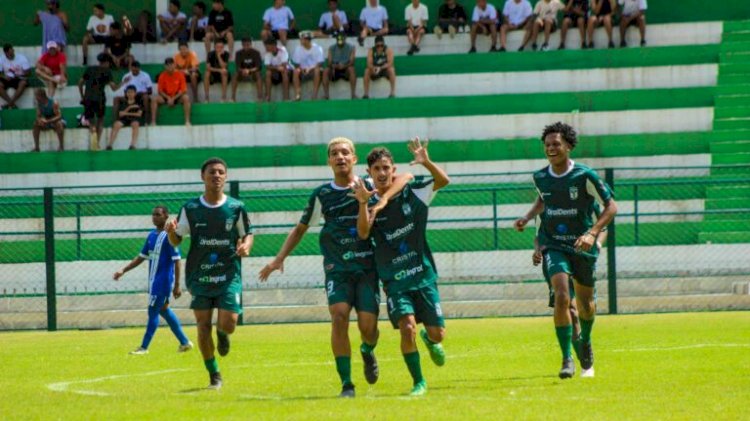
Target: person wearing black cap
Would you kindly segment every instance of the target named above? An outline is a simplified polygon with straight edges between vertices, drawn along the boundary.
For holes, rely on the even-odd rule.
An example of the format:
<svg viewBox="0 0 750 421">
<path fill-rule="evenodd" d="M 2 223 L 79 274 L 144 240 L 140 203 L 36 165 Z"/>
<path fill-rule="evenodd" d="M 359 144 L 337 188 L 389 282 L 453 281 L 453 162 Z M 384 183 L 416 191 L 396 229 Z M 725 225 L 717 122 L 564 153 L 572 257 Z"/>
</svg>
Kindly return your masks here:
<svg viewBox="0 0 750 421">
<path fill-rule="evenodd" d="M 355 58 L 356 50 L 354 46 L 346 42 L 346 36 L 342 33 L 336 34 L 336 43 L 330 46 L 328 52 L 328 67 L 324 70 L 323 79 L 324 95 L 325 99 L 329 99 L 329 87 L 331 82 L 335 82 L 342 79 L 349 80 L 352 100 L 356 98 L 356 89 L 357 79 L 355 69 Z"/>
<path fill-rule="evenodd" d="M 394 64 L 394 51 L 385 45 L 384 37 L 379 35 L 375 39 L 375 44 L 373 48 L 368 51 L 367 66 L 364 76 L 364 99 L 369 99 L 369 89 L 371 80 L 376 80 L 382 77 L 388 77 L 390 84 L 390 93 L 389 98 L 395 97 L 396 74 Z"/>
<path fill-rule="evenodd" d="M 78 86 L 84 108 L 84 117 L 90 122 L 91 150 L 99 150 L 99 139 L 102 137 L 104 116 L 106 107 L 106 99 L 105 88 L 108 84 L 112 90 L 116 90 L 117 86 L 113 79 L 112 72 L 110 66 L 110 58 L 106 53 L 101 53 L 96 57 L 99 65 L 88 67 L 78 83 Z"/>
</svg>

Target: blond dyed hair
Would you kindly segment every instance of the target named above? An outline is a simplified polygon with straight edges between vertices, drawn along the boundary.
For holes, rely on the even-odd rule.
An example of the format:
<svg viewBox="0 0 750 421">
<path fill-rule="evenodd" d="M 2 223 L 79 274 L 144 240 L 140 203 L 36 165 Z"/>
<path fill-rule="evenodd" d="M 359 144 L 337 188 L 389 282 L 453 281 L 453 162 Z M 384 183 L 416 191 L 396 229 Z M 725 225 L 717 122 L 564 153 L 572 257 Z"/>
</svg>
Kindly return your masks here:
<svg viewBox="0 0 750 421">
<path fill-rule="evenodd" d="M 328 146 L 327 153 L 330 157 L 330 152 L 333 146 L 343 144 L 348 146 L 353 154 L 356 155 L 355 147 L 353 141 L 347 138 L 343 137 L 335 137 L 329 141 Z"/>
</svg>

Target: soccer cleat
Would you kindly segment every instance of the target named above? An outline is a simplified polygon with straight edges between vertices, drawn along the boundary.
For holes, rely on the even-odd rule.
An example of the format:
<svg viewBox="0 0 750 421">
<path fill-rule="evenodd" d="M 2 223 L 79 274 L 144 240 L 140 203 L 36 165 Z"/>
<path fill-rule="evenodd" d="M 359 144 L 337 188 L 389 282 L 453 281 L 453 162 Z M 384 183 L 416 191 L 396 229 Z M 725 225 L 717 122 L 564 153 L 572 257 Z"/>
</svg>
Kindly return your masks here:
<svg viewBox="0 0 750 421">
<path fill-rule="evenodd" d="M 427 386 L 426 382 L 423 380 L 414 385 L 412 389 L 409 394 L 409 396 L 416 397 L 424 396 L 427 392 Z"/>
<path fill-rule="evenodd" d="M 592 346 L 591 342 L 585 343 L 582 342 L 580 345 L 581 349 L 579 356 L 579 360 L 581 365 L 581 370 L 588 370 L 592 368 L 594 363 L 594 358 Z"/>
<path fill-rule="evenodd" d="M 220 373 L 221 372 L 210 373 L 210 383 L 207 389 L 217 390 L 221 388 L 223 384 L 222 377 Z"/>
<path fill-rule="evenodd" d="M 573 358 L 567 358 L 563 359 L 562 366 L 558 376 L 562 379 L 572 378 L 575 374 L 575 364 Z"/>
<path fill-rule="evenodd" d="M 354 398 L 355 396 L 355 386 L 352 384 L 344 384 L 341 393 L 339 394 L 339 398 Z"/>
<path fill-rule="evenodd" d="M 217 329 L 217 350 L 220 356 L 224 357 L 229 353 L 230 349 L 230 345 L 229 336 L 225 333 Z"/>
<path fill-rule="evenodd" d="M 185 344 L 181 344 L 178 348 L 178 353 L 181 353 L 189 351 L 193 348 L 194 345 L 193 344 L 191 341 L 187 341 L 189 342 Z"/>
<path fill-rule="evenodd" d="M 374 352 L 370 353 L 361 352 L 362 357 L 364 364 L 364 374 L 366 381 L 370 384 L 375 384 L 379 377 L 379 368 L 377 360 L 375 356 Z"/>
<path fill-rule="evenodd" d="M 414 54 L 415 50 L 414 45 L 412 45 L 407 52 L 407 56 L 408 55 L 410 56 Z"/>
<path fill-rule="evenodd" d="M 558 47 L 558 50 L 564 50 L 565 48 L 565 44 L 561 43 Z"/>
<path fill-rule="evenodd" d="M 520 46 L 517 51 L 520 52 L 524 51 L 525 47 L 524 46 Z"/>
<path fill-rule="evenodd" d="M 149 353 L 148 349 L 142 347 L 138 347 L 138 348 L 134 350 L 129 353 L 131 355 L 145 355 Z"/>
<path fill-rule="evenodd" d="M 437 366 L 443 366 L 445 363 L 445 353 L 442 344 L 437 343 L 433 343 L 429 338 L 425 329 L 420 330 L 420 336 L 428 349 L 432 360 Z"/>
<path fill-rule="evenodd" d="M 608 47 L 608 48 L 612 49 L 616 47 L 615 46 L 614 42 L 610 41 L 609 40 Z"/>
</svg>

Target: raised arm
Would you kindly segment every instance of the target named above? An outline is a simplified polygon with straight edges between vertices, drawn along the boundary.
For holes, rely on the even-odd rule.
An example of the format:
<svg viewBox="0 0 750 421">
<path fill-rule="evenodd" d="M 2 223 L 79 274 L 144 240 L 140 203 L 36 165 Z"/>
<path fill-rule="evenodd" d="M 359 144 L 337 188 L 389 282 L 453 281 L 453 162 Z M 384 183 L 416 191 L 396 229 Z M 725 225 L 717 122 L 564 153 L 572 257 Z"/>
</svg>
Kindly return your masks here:
<svg viewBox="0 0 750 421">
<path fill-rule="evenodd" d="M 450 183 L 450 179 L 445 171 L 430 160 L 427 149 L 429 140 L 425 139 L 423 143 L 418 137 L 416 137 L 410 141 L 408 146 L 410 151 L 414 156 L 414 160 L 409 164 L 414 165 L 419 164 L 425 167 L 430 173 L 434 181 L 433 187 L 433 191 L 437 191 L 446 186 Z"/>
<path fill-rule="evenodd" d="M 353 187 L 354 196 L 359 203 L 359 207 L 357 223 L 357 229 L 358 235 L 361 239 L 365 239 L 369 238 L 371 229 L 375 219 L 371 217 L 368 209 L 368 205 L 370 197 L 375 194 L 375 190 L 369 191 L 361 179 L 355 181 Z"/>
</svg>

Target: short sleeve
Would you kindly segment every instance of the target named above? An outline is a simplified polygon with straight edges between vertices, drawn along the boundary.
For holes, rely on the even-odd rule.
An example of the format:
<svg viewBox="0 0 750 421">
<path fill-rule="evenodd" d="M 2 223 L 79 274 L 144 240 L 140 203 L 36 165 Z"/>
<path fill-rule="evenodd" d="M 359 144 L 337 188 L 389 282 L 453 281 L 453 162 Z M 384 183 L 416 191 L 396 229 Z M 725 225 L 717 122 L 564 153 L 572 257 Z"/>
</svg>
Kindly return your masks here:
<svg viewBox="0 0 750 421">
<path fill-rule="evenodd" d="M 472 22 L 478 22 L 479 20 L 479 10 L 476 6 L 473 10 L 472 17 Z"/>
<path fill-rule="evenodd" d="M 348 24 L 348 19 L 346 13 L 343 11 L 338 11 L 339 15 L 342 25 Z"/>
<path fill-rule="evenodd" d="M 264 13 L 262 18 L 265 23 L 270 24 L 270 19 L 271 9 L 267 9 Z"/>
<path fill-rule="evenodd" d="M 363 8 L 360 14 L 359 18 L 360 22 L 364 24 L 366 23 L 365 8 Z"/>
<path fill-rule="evenodd" d="M 380 6 L 382 12 L 383 18 L 383 20 L 388 20 L 389 16 L 386 8 L 382 6 Z"/>
<path fill-rule="evenodd" d="M 144 243 L 144 244 L 138 256 L 144 259 L 148 259 L 149 255 L 149 243 L 148 238 Z"/>
<path fill-rule="evenodd" d="M 326 28 L 325 15 L 325 13 L 322 13 L 320 17 L 318 27 L 321 28 Z"/>
<path fill-rule="evenodd" d="M 250 221 L 246 208 L 245 208 L 244 203 L 239 209 L 239 216 L 236 223 L 236 227 L 240 238 L 244 238 L 245 236 L 253 234 L 253 227 Z"/>
<path fill-rule="evenodd" d="M 291 8 L 287 7 L 286 9 L 288 13 L 288 16 L 290 20 L 294 20 L 295 18 L 295 17 Z"/>
<path fill-rule="evenodd" d="M 543 3 L 542 1 L 541 1 L 537 3 L 534 8 L 533 11 L 534 14 L 540 14 Z"/>
<path fill-rule="evenodd" d="M 429 206 L 436 193 L 434 190 L 434 180 L 431 179 L 427 181 L 419 181 L 411 183 L 408 188 L 410 188 L 416 197 L 420 200 L 426 205 Z"/>
<path fill-rule="evenodd" d="M 309 197 L 307 205 L 303 211 L 302 216 L 299 223 L 309 226 L 319 226 L 320 220 L 322 213 L 322 205 L 317 195 L 317 189 Z"/>
<path fill-rule="evenodd" d="M 591 196 L 602 206 L 609 202 L 614 196 L 612 191 L 593 169 L 586 172 L 586 191 Z"/>
<path fill-rule="evenodd" d="M 190 225 L 185 208 L 183 207 L 180 212 L 176 233 L 178 235 L 181 237 L 186 237 L 184 236 L 190 235 Z"/>
<path fill-rule="evenodd" d="M 647 5 L 647 0 L 640 0 L 639 8 L 641 11 L 645 11 L 646 10 L 648 6 Z"/>
<path fill-rule="evenodd" d="M 95 27 L 94 20 L 94 16 L 91 16 L 88 21 L 86 28 L 87 31 L 90 31 L 94 29 Z"/>
</svg>

